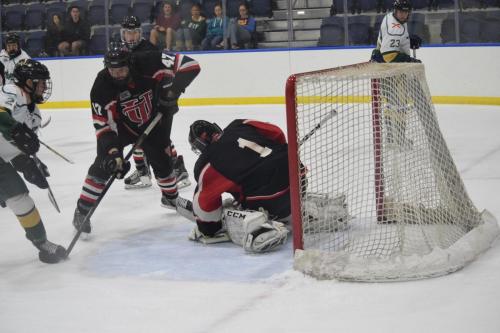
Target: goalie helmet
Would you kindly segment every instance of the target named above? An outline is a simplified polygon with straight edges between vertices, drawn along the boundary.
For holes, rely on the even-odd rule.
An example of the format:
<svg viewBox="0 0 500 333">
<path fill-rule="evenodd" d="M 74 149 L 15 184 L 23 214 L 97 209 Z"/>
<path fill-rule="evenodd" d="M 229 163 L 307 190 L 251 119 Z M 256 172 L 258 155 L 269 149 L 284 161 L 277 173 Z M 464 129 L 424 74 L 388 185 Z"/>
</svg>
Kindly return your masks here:
<svg viewBox="0 0 500 333">
<path fill-rule="evenodd" d="M 142 37 L 142 32 L 141 23 L 138 17 L 133 15 L 131 16 L 125 16 L 121 24 L 120 34 L 122 42 L 131 50 L 138 46 L 141 41 Z"/>
<path fill-rule="evenodd" d="M 188 139 L 191 146 L 192 151 L 198 155 L 202 153 L 209 144 L 213 142 L 214 135 L 222 134 L 222 129 L 215 123 L 211 123 L 207 121 L 203 120 L 196 120 L 190 127 L 189 137 Z"/>
<path fill-rule="evenodd" d="M 18 34 L 13 32 L 11 32 L 6 35 L 4 43 L 4 47 L 10 58 L 11 59 L 15 58 L 21 54 L 21 51 L 20 38 Z M 10 48 L 8 50 L 7 44 L 15 44 L 16 46 L 14 49 Z"/>
<path fill-rule="evenodd" d="M 13 73 L 15 84 L 27 92 L 30 96 L 33 102 L 40 104 L 46 102 L 50 97 L 52 89 L 52 83 L 50 78 L 50 74 L 46 66 L 36 60 L 30 59 L 23 59 L 16 64 Z"/>
</svg>

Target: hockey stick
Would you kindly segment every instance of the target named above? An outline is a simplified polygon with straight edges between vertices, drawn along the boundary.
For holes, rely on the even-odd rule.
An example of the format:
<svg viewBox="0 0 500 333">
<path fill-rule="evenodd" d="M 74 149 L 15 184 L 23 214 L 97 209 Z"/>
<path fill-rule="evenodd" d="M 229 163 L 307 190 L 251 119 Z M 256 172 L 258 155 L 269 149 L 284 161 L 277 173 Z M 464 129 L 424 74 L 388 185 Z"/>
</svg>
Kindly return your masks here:
<svg viewBox="0 0 500 333">
<path fill-rule="evenodd" d="M 60 153 L 40 140 L 39 139 L 40 144 L 41 144 L 47 148 L 47 149 L 63 159 L 64 160 L 71 164 L 75 164 L 74 161 L 71 160 Z"/>
<path fill-rule="evenodd" d="M 33 154 L 33 158 L 35 162 L 37 167 L 41 173 L 44 177 L 47 182 L 48 188 L 48 196 L 50 201 L 58 213 L 60 213 L 60 209 L 53 193 L 45 175 L 45 171 L 41 164 L 40 160 L 34 155 Z"/>
<path fill-rule="evenodd" d="M 46 128 L 44 127 L 48 126 L 51 121 L 51 116 L 49 116 L 45 121 L 40 124 L 40 128 Z"/>
<path fill-rule="evenodd" d="M 300 146 L 310 138 L 317 130 L 321 128 L 322 124 L 323 125 L 329 120 L 338 114 L 336 110 L 332 108 L 331 112 L 322 119 L 320 121 L 317 125 L 299 141 L 299 146 Z"/>
<path fill-rule="evenodd" d="M 66 258 L 68 257 L 74 246 L 81 234 L 84 226 L 91 217 L 116 178 L 116 175 L 112 175 L 107 181 L 103 190 L 97 199 L 95 203 L 89 211 L 80 225 L 76 233 L 68 247 L 66 251 Z M 127 154 L 124 159 L 125 161 L 129 160 L 133 152 L 136 148 L 140 147 L 149 134 L 159 122 L 164 114 L 158 113 L 142 134 L 140 136 L 132 148 Z"/>
</svg>

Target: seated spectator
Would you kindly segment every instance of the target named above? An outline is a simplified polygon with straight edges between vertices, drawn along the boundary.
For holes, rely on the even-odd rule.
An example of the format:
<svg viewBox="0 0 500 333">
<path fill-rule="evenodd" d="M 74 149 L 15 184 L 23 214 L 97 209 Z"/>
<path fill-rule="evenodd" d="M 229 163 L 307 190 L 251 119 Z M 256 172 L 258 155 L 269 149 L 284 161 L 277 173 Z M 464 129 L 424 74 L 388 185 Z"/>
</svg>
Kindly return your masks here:
<svg viewBox="0 0 500 333">
<path fill-rule="evenodd" d="M 58 56 L 58 45 L 62 42 L 64 26 L 60 14 L 56 13 L 51 16 L 49 23 L 47 25 L 47 33 L 45 39 L 45 49 L 48 53 L 49 56 Z"/>
<path fill-rule="evenodd" d="M 61 43 L 59 43 L 58 48 L 59 51 L 62 56 L 74 55 L 75 56 L 83 54 L 90 39 L 90 29 L 88 24 L 80 15 L 80 10 L 78 6 L 71 6 L 69 9 L 69 17 L 64 26 Z"/>
<path fill-rule="evenodd" d="M 205 18 L 201 14 L 201 8 L 199 4 L 193 4 L 191 8 L 191 19 L 183 19 L 179 28 L 176 33 L 176 50 L 178 51 L 185 50 L 190 51 L 194 49 L 200 49 L 201 42 L 205 36 L 207 27 Z"/>
<path fill-rule="evenodd" d="M 174 13 L 172 4 L 168 2 L 165 2 L 160 13 L 156 19 L 155 24 L 153 28 L 150 33 L 150 42 L 161 49 L 166 49 L 167 51 L 171 51 L 175 36 L 175 31 L 179 28 L 180 24 L 180 17 Z"/>
<path fill-rule="evenodd" d="M 245 3 L 239 4 L 239 16 L 233 19 L 230 25 L 229 31 L 232 49 L 238 49 L 243 47 L 250 48 L 253 37 L 256 30 L 256 22 L 254 18 L 249 15 L 248 11 L 248 7 Z"/>
<path fill-rule="evenodd" d="M 216 4 L 214 7 L 214 12 L 215 16 L 211 19 L 208 20 L 207 27 L 207 33 L 206 37 L 202 40 L 202 46 L 203 50 L 207 50 L 220 49 L 224 47 L 224 22 L 228 20 L 222 17 L 222 8 L 221 4 Z"/>
</svg>

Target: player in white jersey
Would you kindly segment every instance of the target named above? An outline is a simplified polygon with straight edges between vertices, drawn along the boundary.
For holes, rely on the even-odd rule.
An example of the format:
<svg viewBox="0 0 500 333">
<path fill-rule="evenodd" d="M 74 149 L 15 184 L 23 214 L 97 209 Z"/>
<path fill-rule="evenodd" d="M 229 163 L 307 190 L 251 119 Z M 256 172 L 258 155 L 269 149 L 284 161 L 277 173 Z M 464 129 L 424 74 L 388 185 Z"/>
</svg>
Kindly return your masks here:
<svg viewBox="0 0 500 333">
<path fill-rule="evenodd" d="M 421 61 L 410 56 L 410 49 L 418 49 L 422 42 L 421 38 L 415 35 L 409 35 L 407 23 L 412 9 L 410 0 L 395 0 L 393 12 L 387 14 L 384 18 L 381 24 L 376 47 L 372 54 L 372 60 L 378 62 L 384 62 L 388 63 L 395 62 L 419 62 Z"/>
<path fill-rule="evenodd" d="M 23 173 L 24 179 L 42 189 L 48 188 L 46 177 L 49 176 L 47 167 L 34 156 L 40 145 L 38 138 L 35 132 L 40 124 L 40 113 L 36 105 L 44 102 L 50 97 L 51 89 L 50 75 L 47 67 L 37 61 L 30 59 L 25 59 L 16 64 L 13 72 L 14 84 L 6 84 L 0 88 L 0 201 L 3 207 L 8 206 L 16 216 L 24 229 L 27 237 L 39 251 L 39 259 L 46 263 L 56 263 L 66 257 L 66 250 L 61 246 L 48 241 L 44 225 L 37 209 L 25 183 L 18 173 Z"/>
<path fill-rule="evenodd" d="M 16 64 L 23 59 L 30 59 L 30 57 L 25 51 L 21 49 L 20 38 L 18 34 L 12 32 L 7 34 L 4 43 L 4 48 L 0 52 L 0 86 L 9 83 L 13 83 L 13 75 L 14 69 Z"/>
</svg>

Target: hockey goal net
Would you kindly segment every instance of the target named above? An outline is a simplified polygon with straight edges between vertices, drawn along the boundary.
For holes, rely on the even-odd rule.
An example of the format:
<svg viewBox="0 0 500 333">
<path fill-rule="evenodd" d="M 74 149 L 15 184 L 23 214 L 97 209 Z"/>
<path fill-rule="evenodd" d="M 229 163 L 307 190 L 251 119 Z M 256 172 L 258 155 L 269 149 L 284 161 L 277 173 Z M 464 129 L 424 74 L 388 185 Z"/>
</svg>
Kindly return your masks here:
<svg viewBox="0 0 500 333">
<path fill-rule="evenodd" d="M 423 64 L 389 64 L 364 63 L 355 65 L 293 75 L 288 79 L 286 90 L 290 169 L 290 180 L 295 253 L 294 268 L 321 279 L 337 278 L 342 280 L 369 281 L 409 280 L 443 275 L 460 269 L 489 247 L 498 234 L 498 226 L 494 217 L 486 211 L 479 213 L 469 197 L 440 130 L 425 77 Z"/>
</svg>

